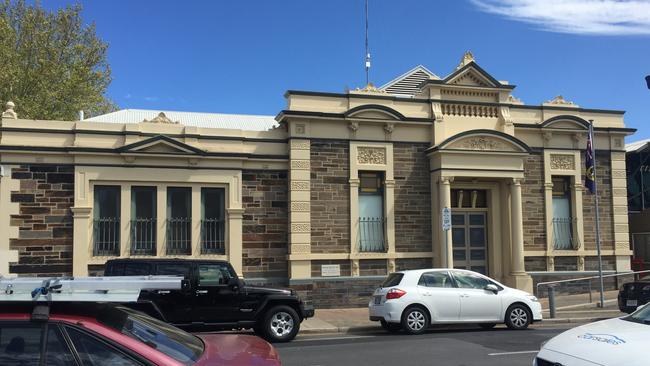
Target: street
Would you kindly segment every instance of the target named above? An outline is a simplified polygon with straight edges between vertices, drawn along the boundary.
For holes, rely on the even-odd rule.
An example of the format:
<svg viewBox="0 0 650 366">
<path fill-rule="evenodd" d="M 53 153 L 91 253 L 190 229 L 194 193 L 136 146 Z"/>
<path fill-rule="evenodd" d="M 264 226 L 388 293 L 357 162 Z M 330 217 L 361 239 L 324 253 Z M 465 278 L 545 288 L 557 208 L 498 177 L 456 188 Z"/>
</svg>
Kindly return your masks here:
<svg viewBox="0 0 650 366">
<path fill-rule="evenodd" d="M 392 335 L 380 330 L 370 333 L 314 336 L 308 335 L 299 336 L 293 342 L 275 345 L 281 356 L 282 364 L 286 366 L 326 366 L 365 365 L 380 366 L 384 365 L 397 366 L 433 365 L 440 366 L 487 366 L 530 365 L 541 343 L 567 329 L 577 326 L 577 323 L 547 326 L 534 326 L 524 331 L 512 331 L 502 326 L 486 331 L 478 328 L 456 327 L 433 329 L 421 336 L 411 336 L 403 334 Z"/>
</svg>

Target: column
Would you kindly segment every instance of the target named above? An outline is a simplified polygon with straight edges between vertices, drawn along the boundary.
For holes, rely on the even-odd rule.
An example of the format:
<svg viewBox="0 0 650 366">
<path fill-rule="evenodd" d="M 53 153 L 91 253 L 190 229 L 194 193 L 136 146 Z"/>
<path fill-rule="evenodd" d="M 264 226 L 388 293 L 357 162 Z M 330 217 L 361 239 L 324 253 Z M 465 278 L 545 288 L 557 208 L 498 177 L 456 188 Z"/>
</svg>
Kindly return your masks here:
<svg viewBox="0 0 650 366">
<path fill-rule="evenodd" d="M 310 258 L 311 248 L 311 225 L 310 202 L 311 198 L 310 193 L 310 140 L 294 138 L 289 141 L 290 153 L 289 198 L 289 245 L 290 261 L 289 274 L 291 279 L 302 279 L 311 277 L 311 262 Z"/>
<path fill-rule="evenodd" d="M 243 248 L 243 242 L 242 233 L 244 208 L 232 207 L 227 209 L 228 223 L 228 245 L 227 252 L 228 260 L 239 275 L 243 277 L 243 262 L 242 258 Z"/>
<path fill-rule="evenodd" d="M 516 275 L 525 273 L 524 262 L 524 250 L 522 204 L 521 179 L 513 179 L 511 186 L 511 238 L 512 248 L 511 265 L 512 273 Z"/>
<path fill-rule="evenodd" d="M 73 276 L 88 276 L 88 270 L 87 265 L 92 253 L 92 239 L 91 234 L 92 222 L 91 217 L 92 207 L 72 207 L 71 209 L 73 216 L 74 233 L 73 242 Z"/>
<path fill-rule="evenodd" d="M 453 268 L 452 234 L 451 230 L 445 231 L 440 228 L 440 244 L 442 248 L 441 255 L 445 260 L 441 261 L 442 266 L 449 268 Z M 451 208 L 451 182 L 453 181 L 453 177 L 441 177 L 439 182 L 440 196 L 440 211 L 445 207 Z M 439 221 L 436 225 L 442 225 Z"/>
</svg>

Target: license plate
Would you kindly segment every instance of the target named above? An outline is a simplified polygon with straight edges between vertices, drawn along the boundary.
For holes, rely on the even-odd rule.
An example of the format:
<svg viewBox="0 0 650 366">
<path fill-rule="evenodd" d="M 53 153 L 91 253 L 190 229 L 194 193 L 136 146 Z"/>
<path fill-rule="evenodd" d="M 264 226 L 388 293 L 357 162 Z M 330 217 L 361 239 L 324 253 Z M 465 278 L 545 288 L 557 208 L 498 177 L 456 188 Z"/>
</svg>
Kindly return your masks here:
<svg viewBox="0 0 650 366">
<path fill-rule="evenodd" d="M 374 299 L 374 304 L 377 305 L 381 304 L 381 302 L 382 296 L 375 296 Z"/>
<path fill-rule="evenodd" d="M 627 300 L 626 305 L 627 306 L 631 307 L 632 306 L 636 307 L 637 305 L 637 300 Z"/>
</svg>

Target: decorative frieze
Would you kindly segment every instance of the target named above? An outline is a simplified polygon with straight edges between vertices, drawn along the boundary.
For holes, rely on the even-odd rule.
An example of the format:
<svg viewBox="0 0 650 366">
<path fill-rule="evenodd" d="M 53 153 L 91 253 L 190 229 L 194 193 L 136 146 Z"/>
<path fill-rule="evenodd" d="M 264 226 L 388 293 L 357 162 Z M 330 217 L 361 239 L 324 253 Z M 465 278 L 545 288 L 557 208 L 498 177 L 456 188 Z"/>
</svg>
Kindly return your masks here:
<svg viewBox="0 0 650 366">
<path fill-rule="evenodd" d="M 551 169 L 556 170 L 567 170 L 571 171 L 575 170 L 575 162 L 574 155 L 562 154 L 552 154 L 550 157 L 550 163 Z"/>
<path fill-rule="evenodd" d="M 366 147 L 359 147 L 357 151 L 357 160 L 359 164 L 363 164 L 386 165 L 386 151 L 384 148 Z"/>
<path fill-rule="evenodd" d="M 291 232 L 296 233 L 307 233 L 311 232 L 310 223 L 292 223 L 291 226 Z"/>
<path fill-rule="evenodd" d="M 309 212 L 310 210 L 310 202 L 307 201 L 303 202 L 298 201 L 296 202 L 291 202 L 291 211 L 294 212 Z"/>
</svg>

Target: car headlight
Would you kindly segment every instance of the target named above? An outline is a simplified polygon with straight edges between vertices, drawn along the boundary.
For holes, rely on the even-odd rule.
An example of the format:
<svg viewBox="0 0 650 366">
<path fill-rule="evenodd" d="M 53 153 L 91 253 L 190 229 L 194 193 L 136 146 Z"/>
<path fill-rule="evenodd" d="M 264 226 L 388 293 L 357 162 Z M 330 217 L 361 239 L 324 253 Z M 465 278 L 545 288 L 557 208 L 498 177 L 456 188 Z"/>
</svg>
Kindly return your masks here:
<svg viewBox="0 0 650 366">
<path fill-rule="evenodd" d="M 528 295 L 527 298 L 531 301 L 535 302 L 539 302 L 538 298 L 537 297 L 532 295 Z"/>
</svg>

